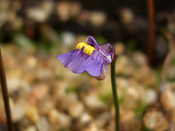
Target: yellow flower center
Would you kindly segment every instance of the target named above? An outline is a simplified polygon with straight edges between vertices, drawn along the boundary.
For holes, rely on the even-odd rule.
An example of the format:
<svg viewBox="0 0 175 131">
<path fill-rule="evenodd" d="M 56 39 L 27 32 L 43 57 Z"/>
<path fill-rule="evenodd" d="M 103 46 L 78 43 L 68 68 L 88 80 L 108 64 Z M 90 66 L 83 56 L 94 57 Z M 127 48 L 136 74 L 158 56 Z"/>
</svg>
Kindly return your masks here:
<svg viewBox="0 0 175 131">
<path fill-rule="evenodd" d="M 97 50 L 95 48 L 83 42 L 81 42 L 77 44 L 76 49 L 77 49 L 81 50 L 84 46 L 83 53 L 84 53 L 88 55 L 91 55 L 92 54 L 94 50 Z"/>
</svg>

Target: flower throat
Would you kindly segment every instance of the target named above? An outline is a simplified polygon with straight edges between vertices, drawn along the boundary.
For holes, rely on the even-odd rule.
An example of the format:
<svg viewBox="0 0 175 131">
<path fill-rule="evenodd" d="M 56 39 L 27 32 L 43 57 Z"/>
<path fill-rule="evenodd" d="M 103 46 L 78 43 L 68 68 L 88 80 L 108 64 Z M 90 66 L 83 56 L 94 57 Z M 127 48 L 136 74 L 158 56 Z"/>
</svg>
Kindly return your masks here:
<svg viewBox="0 0 175 131">
<path fill-rule="evenodd" d="M 92 54 L 94 50 L 97 50 L 95 48 L 83 42 L 81 42 L 77 44 L 76 49 L 81 50 L 84 46 L 83 53 L 84 53 L 88 55 L 91 55 Z"/>
</svg>

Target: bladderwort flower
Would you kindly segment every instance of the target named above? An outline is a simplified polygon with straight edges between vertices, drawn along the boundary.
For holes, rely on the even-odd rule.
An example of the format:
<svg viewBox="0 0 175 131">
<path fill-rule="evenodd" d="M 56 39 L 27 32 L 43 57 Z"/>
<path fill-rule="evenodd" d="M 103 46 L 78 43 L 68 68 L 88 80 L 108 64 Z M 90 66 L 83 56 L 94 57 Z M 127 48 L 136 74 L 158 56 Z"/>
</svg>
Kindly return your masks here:
<svg viewBox="0 0 175 131">
<path fill-rule="evenodd" d="M 111 82 L 112 88 L 113 98 L 115 109 L 115 131 L 119 131 L 119 104 L 118 99 L 116 82 L 115 65 L 117 57 L 114 47 L 110 44 L 109 43 L 103 44 L 98 45 L 96 41 L 92 36 L 88 36 L 87 39 L 87 43 L 81 42 L 77 44 L 76 49 L 64 54 L 58 55 L 57 56 L 58 59 L 64 67 L 68 67 L 72 72 L 78 74 L 83 72 L 86 71 L 92 76 L 98 79 L 99 80 L 103 80 L 106 78 L 107 74 L 108 64 L 112 63 L 111 64 Z"/>
<path fill-rule="evenodd" d="M 86 71 L 92 76 L 98 79 L 99 80 L 103 80 L 106 78 L 107 74 L 108 64 L 110 64 L 112 62 L 115 52 L 115 51 L 114 47 L 110 44 L 109 43 L 103 44 L 98 45 L 96 41 L 92 36 L 88 36 L 87 39 L 87 43 L 82 42 L 78 43 L 75 49 L 67 53 L 59 55 L 57 55 L 58 60 L 59 60 L 64 67 L 68 67 L 72 72 L 78 74 L 83 72 Z"/>
</svg>

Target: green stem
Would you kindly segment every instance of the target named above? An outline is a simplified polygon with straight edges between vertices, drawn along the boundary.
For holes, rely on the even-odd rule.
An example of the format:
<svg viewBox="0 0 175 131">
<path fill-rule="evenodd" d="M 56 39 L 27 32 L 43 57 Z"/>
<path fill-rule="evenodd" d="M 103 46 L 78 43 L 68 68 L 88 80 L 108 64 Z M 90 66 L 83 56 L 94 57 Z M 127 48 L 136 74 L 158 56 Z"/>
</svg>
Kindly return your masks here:
<svg viewBox="0 0 175 131">
<path fill-rule="evenodd" d="M 11 114 L 9 100 L 8 91 L 7 86 L 5 73 L 3 63 L 1 50 L 1 46 L 0 48 L 0 83 L 2 90 L 3 99 L 5 108 L 7 123 L 8 127 L 8 131 L 13 131 L 13 127 Z"/>
<path fill-rule="evenodd" d="M 113 98 L 115 109 L 115 131 L 119 131 L 119 105 L 117 92 L 116 81 L 115 66 L 116 61 L 117 57 L 116 55 L 112 63 L 111 64 L 111 78 L 112 88 Z"/>
</svg>

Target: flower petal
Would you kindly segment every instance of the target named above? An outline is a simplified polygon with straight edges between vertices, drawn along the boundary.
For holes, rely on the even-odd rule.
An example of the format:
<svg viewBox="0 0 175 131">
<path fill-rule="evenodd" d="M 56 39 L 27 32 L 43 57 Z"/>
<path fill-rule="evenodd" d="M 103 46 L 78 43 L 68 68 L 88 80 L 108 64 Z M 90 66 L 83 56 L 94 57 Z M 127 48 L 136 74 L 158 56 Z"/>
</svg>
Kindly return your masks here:
<svg viewBox="0 0 175 131">
<path fill-rule="evenodd" d="M 107 75 L 108 65 L 109 64 L 105 63 L 103 65 L 102 71 L 100 76 L 96 77 L 98 81 L 99 80 L 104 80 L 105 79 Z"/>
<path fill-rule="evenodd" d="M 115 54 L 115 50 L 114 46 L 109 43 L 104 43 L 106 44 L 100 44 L 99 46 L 100 50 L 102 50 L 103 51 L 105 55 L 114 55 Z"/>
<path fill-rule="evenodd" d="M 112 45 L 108 43 L 107 44 L 103 44 L 99 45 L 99 51 L 102 56 L 104 56 L 104 58 L 107 62 L 109 65 L 111 63 L 115 53 L 115 49 L 114 49 L 113 45 Z"/>
<path fill-rule="evenodd" d="M 63 67 L 68 67 L 72 72 L 77 74 L 81 73 L 85 71 L 87 71 L 91 76 L 96 77 L 100 76 L 102 71 L 103 65 L 105 61 L 103 58 L 97 50 L 92 53 L 93 54 L 89 56 L 89 55 L 83 53 L 83 49 L 81 50 L 76 50 L 76 49 L 72 51 L 61 55 L 57 55 L 58 60 L 65 66 Z"/>
<path fill-rule="evenodd" d="M 109 43 L 102 44 L 98 45 L 95 39 L 93 38 L 95 37 L 89 36 L 87 38 L 87 44 L 91 45 L 92 46 L 100 52 L 103 57 L 104 55 L 105 59 L 109 62 L 107 63 L 111 63 L 114 55 L 115 54 L 115 50 L 113 46 L 114 45 L 112 45 Z"/>
<path fill-rule="evenodd" d="M 97 49 L 98 49 L 98 45 L 94 37 L 90 36 L 88 36 L 87 39 L 87 44 L 92 46 Z"/>
<path fill-rule="evenodd" d="M 97 77 L 101 75 L 102 71 L 103 65 L 105 62 L 103 58 L 103 56 L 102 58 L 98 51 L 94 51 L 93 55 L 97 57 L 96 58 L 95 60 L 92 55 L 91 59 L 88 60 L 88 64 L 86 66 L 86 71 L 92 76 Z"/>
</svg>

